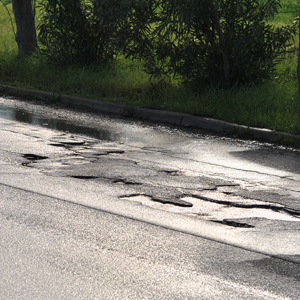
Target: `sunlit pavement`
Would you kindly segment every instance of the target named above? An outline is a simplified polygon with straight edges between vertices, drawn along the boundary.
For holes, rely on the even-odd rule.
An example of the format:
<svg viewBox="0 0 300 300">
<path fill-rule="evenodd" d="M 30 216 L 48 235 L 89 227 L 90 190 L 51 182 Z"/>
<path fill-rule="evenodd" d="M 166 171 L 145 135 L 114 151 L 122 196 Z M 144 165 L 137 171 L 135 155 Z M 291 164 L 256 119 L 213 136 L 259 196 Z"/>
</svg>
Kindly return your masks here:
<svg viewBox="0 0 300 300">
<path fill-rule="evenodd" d="M 1 98 L 2 114 L 6 119 L 2 119 L 0 127 L 1 167 L 0 183 L 5 185 L 88 206 L 123 216 L 226 243 L 254 251 L 280 257 L 293 261 L 300 261 L 300 225 L 299 221 L 300 207 L 300 155 L 298 150 L 252 141 L 246 141 L 209 135 L 205 132 L 184 130 L 161 125 L 154 125 L 85 113 L 35 105 L 11 99 L 7 100 Z"/>
</svg>

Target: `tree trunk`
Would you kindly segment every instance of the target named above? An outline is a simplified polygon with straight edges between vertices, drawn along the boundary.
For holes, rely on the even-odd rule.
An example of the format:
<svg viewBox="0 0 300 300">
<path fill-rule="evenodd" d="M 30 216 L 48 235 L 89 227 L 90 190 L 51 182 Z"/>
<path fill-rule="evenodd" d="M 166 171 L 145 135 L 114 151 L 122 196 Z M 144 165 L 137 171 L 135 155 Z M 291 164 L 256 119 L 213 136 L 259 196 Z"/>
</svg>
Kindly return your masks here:
<svg viewBox="0 0 300 300">
<path fill-rule="evenodd" d="M 300 20 L 298 21 L 299 33 L 299 40 L 298 55 L 298 60 L 297 71 L 298 85 L 298 90 L 300 95 Z M 299 16 L 300 18 L 300 13 Z"/>
<path fill-rule="evenodd" d="M 230 77 L 230 68 L 229 59 L 226 41 L 222 29 L 220 22 L 219 11 L 218 13 L 219 5 L 219 1 L 217 0 L 213 2 L 213 4 L 211 12 L 211 19 L 219 37 L 220 44 L 222 53 L 223 61 L 224 72 L 225 82 L 227 87 L 230 87 L 231 82 Z"/>
<path fill-rule="evenodd" d="M 31 0 L 13 0 L 12 2 L 13 6 L 13 10 L 15 18 L 17 29 L 16 37 L 16 41 L 18 45 L 18 57 L 23 58 L 21 57 L 26 57 L 32 55 L 38 48 L 36 30 L 35 24 L 34 13 L 32 7 Z"/>
</svg>

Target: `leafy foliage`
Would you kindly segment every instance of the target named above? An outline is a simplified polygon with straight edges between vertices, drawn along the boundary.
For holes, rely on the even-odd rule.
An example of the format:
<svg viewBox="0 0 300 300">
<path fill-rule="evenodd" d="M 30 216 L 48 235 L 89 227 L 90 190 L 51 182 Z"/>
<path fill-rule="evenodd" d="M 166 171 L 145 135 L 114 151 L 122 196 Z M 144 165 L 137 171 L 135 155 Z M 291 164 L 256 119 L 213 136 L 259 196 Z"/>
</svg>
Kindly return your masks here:
<svg viewBox="0 0 300 300">
<path fill-rule="evenodd" d="M 123 40 L 120 33 L 128 21 L 128 15 L 132 8 L 133 0 L 95 0 L 91 1 L 79 0 L 44 0 L 41 5 L 42 15 L 41 21 L 39 25 L 39 41 L 43 45 L 42 52 L 53 61 L 63 65 L 76 63 L 85 64 L 89 64 L 95 62 L 105 63 L 113 60 L 114 56 L 120 52 L 120 41 Z"/>
<path fill-rule="evenodd" d="M 38 27 L 39 33 L 39 41 L 43 46 L 41 50 L 48 58 L 60 64 L 68 64 L 78 62 L 86 62 L 94 60 L 94 56 L 90 31 L 90 28 L 87 17 L 87 8 L 84 2 L 80 1 L 64 0 L 65 1 L 55 0 L 42 1 L 41 5 L 42 17 Z"/>
<path fill-rule="evenodd" d="M 184 1 L 178 0 L 158 0 L 152 1 L 152 5 L 160 8 L 159 12 L 147 21 L 147 32 L 143 31 L 142 42 L 132 38 L 132 49 L 137 49 L 136 43 L 147 46 L 141 47 L 137 51 L 133 50 L 135 56 L 142 58 L 145 62 L 146 70 L 153 76 L 157 77 L 177 74 L 181 75 L 185 82 L 190 83 L 197 88 L 213 83 L 223 86 L 243 85 L 252 82 L 258 83 L 270 77 L 277 63 L 287 50 L 288 45 L 292 40 L 296 30 L 294 25 L 275 28 L 266 21 L 276 13 L 280 5 L 279 0 L 188 0 Z M 136 28 L 141 25 L 135 24 Z"/>
<path fill-rule="evenodd" d="M 178 74 L 182 77 L 183 81 L 198 89 L 213 83 L 220 86 L 227 87 L 246 84 L 250 82 L 259 83 L 270 76 L 274 70 L 276 65 L 286 52 L 289 44 L 295 35 L 296 27 L 291 25 L 278 28 L 268 23 L 268 19 L 277 13 L 281 0 L 123 0 L 43 0 L 42 5 L 43 15 L 39 28 L 39 39 L 42 45 L 42 52 L 52 60 L 60 64 L 104 62 L 112 61 L 117 54 L 122 53 L 128 58 L 143 60 L 146 71 L 153 77 L 161 78 Z"/>
</svg>

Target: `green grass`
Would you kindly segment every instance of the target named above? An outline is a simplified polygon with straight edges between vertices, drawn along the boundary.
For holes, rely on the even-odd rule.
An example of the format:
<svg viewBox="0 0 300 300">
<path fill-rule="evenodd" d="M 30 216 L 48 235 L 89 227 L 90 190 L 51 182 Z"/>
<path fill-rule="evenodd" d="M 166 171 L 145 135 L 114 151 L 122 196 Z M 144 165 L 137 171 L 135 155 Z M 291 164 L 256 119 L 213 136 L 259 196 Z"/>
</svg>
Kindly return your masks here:
<svg viewBox="0 0 300 300">
<path fill-rule="evenodd" d="M 261 127 L 293 133 L 300 134 L 300 100 L 298 91 L 296 70 L 297 62 L 296 53 L 287 57 L 279 66 L 273 79 L 260 86 L 251 86 L 240 88 L 233 88 L 229 90 L 219 90 L 212 86 L 200 95 L 196 95 L 190 90 L 182 85 L 179 79 L 173 79 L 163 85 L 158 83 L 150 83 L 148 75 L 144 73 L 141 65 L 124 59 L 120 57 L 113 66 L 103 68 L 99 66 L 80 67 L 74 66 L 63 69 L 50 64 L 41 57 L 33 57 L 22 60 L 17 59 L 17 48 L 9 17 L 4 7 L 0 4 L 0 82 L 6 84 L 17 86 L 86 97 L 156 109 L 161 109 L 188 113 L 201 116 L 210 117 L 255 127 Z M 278 24 L 286 24 L 299 15 L 297 11 L 300 7 L 300 0 L 282 0 L 283 5 L 280 15 L 272 21 Z"/>
<path fill-rule="evenodd" d="M 300 4 L 300 0 L 281 0 L 281 7 L 279 10 L 279 14 L 275 16 L 272 22 L 278 25 L 284 25 L 294 21 L 294 17 L 295 18 L 299 16 Z"/>
<path fill-rule="evenodd" d="M 0 41 L 0 51 L 10 55 L 11 54 L 15 54 L 17 50 L 17 46 L 16 44 L 12 26 L 9 14 L 0 1 L 0 18 L 1 22 Z M 11 4 L 10 4 L 6 7 L 8 8 L 10 12 L 12 17 L 13 17 L 12 13 Z"/>
</svg>

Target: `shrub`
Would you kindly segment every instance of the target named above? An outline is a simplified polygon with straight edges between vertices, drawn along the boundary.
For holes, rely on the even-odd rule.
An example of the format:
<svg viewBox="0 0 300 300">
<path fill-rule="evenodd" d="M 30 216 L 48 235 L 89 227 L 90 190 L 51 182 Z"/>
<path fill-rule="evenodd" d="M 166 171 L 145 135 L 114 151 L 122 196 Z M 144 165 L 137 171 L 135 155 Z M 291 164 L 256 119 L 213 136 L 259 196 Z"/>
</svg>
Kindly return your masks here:
<svg viewBox="0 0 300 300">
<path fill-rule="evenodd" d="M 270 77 L 276 65 L 286 52 L 289 44 L 293 39 L 296 29 L 295 25 L 288 25 L 278 28 L 268 23 L 268 19 L 278 12 L 281 0 L 122 0 L 43 0 L 42 5 L 43 14 L 39 28 L 39 40 L 42 45 L 42 52 L 53 61 L 63 65 L 73 63 L 89 64 L 96 62 L 106 63 L 113 60 L 115 56 L 122 52 L 128 58 L 139 59 L 143 61 L 146 71 L 153 77 L 173 76 L 177 74 L 181 76 L 184 82 L 198 89 L 212 83 L 227 88 L 236 85 L 244 85 L 250 82 L 259 83 Z"/>
<path fill-rule="evenodd" d="M 294 25 L 284 26 L 277 29 L 266 21 L 276 13 L 280 5 L 279 0 L 184 0 L 156 0 L 148 1 L 152 6 L 153 17 L 148 19 L 146 28 L 137 38 L 133 38 L 131 42 L 131 50 L 128 55 L 134 57 L 138 57 L 144 60 L 147 72 L 156 77 L 167 75 L 179 74 L 186 83 L 190 83 L 197 88 L 213 83 L 226 87 L 246 84 L 250 82 L 259 83 L 270 77 L 275 68 L 276 64 L 287 50 L 287 46 L 292 42 L 296 29 Z M 140 27 L 139 22 L 132 27 Z"/>
<path fill-rule="evenodd" d="M 78 63 L 83 64 L 90 64 L 95 62 L 106 63 L 112 60 L 121 51 L 122 47 L 121 43 L 125 39 L 120 35 L 128 22 L 128 16 L 132 9 L 133 0 L 95 0 L 91 1 L 81 0 L 44 0 L 41 4 L 41 8 L 42 16 L 39 25 L 39 41 L 42 46 L 41 50 L 43 54 L 53 61 L 62 65 Z"/>
</svg>

